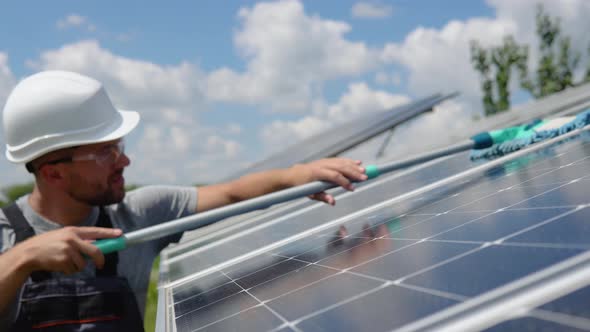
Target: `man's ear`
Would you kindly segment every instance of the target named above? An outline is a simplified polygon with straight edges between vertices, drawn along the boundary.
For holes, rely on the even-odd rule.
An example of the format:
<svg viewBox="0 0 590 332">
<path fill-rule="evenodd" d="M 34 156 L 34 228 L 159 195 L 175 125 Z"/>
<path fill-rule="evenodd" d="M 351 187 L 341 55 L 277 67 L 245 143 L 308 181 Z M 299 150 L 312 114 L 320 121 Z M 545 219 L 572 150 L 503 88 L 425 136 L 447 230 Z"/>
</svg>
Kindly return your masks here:
<svg viewBox="0 0 590 332">
<path fill-rule="evenodd" d="M 63 172 L 60 165 L 44 164 L 46 165 L 41 166 L 38 172 L 41 178 L 47 183 L 55 185 L 59 185 L 63 182 L 64 178 Z"/>
</svg>

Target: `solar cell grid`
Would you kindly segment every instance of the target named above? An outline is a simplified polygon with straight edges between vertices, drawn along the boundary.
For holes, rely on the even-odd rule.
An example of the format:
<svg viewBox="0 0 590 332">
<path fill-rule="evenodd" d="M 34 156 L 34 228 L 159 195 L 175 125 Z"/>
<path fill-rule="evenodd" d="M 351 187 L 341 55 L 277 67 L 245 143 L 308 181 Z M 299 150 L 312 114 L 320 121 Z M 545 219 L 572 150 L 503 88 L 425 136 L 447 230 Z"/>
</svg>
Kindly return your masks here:
<svg viewBox="0 0 590 332">
<path fill-rule="evenodd" d="M 222 330 L 238 326 L 243 330 L 270 330 L 317 331 L 321 330 L 382 331 L 395 329 L 584 252 L 589 246 L 587 235 L 590 200 L 585 189 L 590 180 L 588 136 L 582 137 L 506 163 L 487 172 L 413 198 L 403 204 L 384 205 L 320 231 L 312 232 L 298 240 L 261 253 L 237 264 L 221 267 L 218 272 L 171 285 L 177 331 Z M 534 309 L 526 316 L 497 325 L 492 330 L 507 328 L 581 330 L 590 329 L 588 313 L 580 303 L 588 299 L 587 288 Z M 257 242 L 266 236 L 273 242 L 327 221 L 337 220 L 339 213 L 332 215 L 325 209 L 319 214 L 305 213 L 287 221 L 303 227 L 285 227 L 275 236 L 271 227 L 260 233 L 214 247 L 211 252 L 225 258 L 260 248 L 268 242 Z M 375 186 L 355 209 L 370 205 L 368 200 L 383 201 L 399 193 Z"/>
</svg>

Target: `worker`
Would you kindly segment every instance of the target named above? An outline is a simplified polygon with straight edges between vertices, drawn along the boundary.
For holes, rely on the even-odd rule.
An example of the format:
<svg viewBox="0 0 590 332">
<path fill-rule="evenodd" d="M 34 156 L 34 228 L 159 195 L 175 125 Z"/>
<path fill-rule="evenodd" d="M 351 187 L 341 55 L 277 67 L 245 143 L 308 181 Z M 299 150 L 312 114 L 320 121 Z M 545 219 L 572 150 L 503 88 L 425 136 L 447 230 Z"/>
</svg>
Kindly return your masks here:
<svg viewBox="0 0 590 332">
<path fill-rule="evenodd" d="M 230 182 L 199 187 L 169 186 L 146 186 L 126 193 L 123 172 L 131 162 L 125 151 L 124 137 L 135 128 L 140 120 L 138 112 L 115 109 L 101 82 L 77 73 L 62 71 L 44 71 L 23 79 L 10 93 L 3 110 L 3 132 L 6 145 L 6 157 L 10 162 L 23 164 L 34 177 L 34 190 L 0 212 L 0 330 L 97 331 L 142 331 L 144 310 L 150 271 L 155 257 L 170 243 L 179 241 L 182 234 L 175 234 L 143 243 L 120 252 L 105 255 L 91 242 L 97 239 L 117 237 L 125 233 L 317 180 L 328 181 L 353 191 L 352 182 L 366 180 L 364 169 L 359 161 L 341 158 L 324 159 L 283 169 L 273 170 L 247 175 Z M 311 197 L 334 205 L 334 197 L 322 191 Z"/>
</svg>

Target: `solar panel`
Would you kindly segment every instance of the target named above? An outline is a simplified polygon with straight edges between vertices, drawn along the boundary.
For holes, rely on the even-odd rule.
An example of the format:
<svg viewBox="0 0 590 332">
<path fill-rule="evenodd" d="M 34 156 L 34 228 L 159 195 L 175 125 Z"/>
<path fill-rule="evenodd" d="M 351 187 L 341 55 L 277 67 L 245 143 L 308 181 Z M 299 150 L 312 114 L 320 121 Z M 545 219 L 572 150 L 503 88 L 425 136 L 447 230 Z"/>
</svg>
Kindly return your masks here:
<svg viewBox="0 0 590 332">
<path fill-rule="evenodd" d="M 440 137 L 437 141 L 437 145 L 422 147 L 431 149 L 438 147 L 456 143 L 458 139 L 463 139 L 483 131 L 529 122 L 533 119 L 561 115 L 575 114 L 590 106 L 590 84 L 569 89 L 530 103 L 517 107 L 512 111 L 499 114 L 480 123 L 475 123 L 473 127 L 460 135 L 455 134 L 450 137 Z M 282 214 L 304 208 L 311 203 L 307 200 L 301 200 L 294 203 L 288 203 L 275 206 L 271 209 L 272 213 L 265 213 L 261 216 L 261 210 L 227 219 L 222 222 L 189 232 L 185 232 L 182 244 L 169 251 L 169 255 L 174 255 L 178 252 L 184 252 L 187 248 L 200 246 L 205 243 L 210 243 L 230 232 L 235 233 L 248 228 L 253 223 L 259 223 Z M 341 145 L 351 149 L 343 152 L 343 156 L 353 158 L 359 152 L 355 149 L 367 149 L 367 145 L 374 145 L 377 140 L 380 145 L 383 138 L 378 135 L 353 147 L 348 144 Z M 365 157 L 365 163 L 378 163 L 380 162 Z M 338 133 L 349 132 L 337 128 L 332 130 Z M 316 158 L 326 157 L 329 155 L 322 155 L 316 151 Z M 313 144 L 303 144 L 309 149 L 317 145 Z M 396 176 L 405 176 L 406 172 L 401 172 Z M 356 121 L 351 121 L 349 125 L 354 125 Z M 382 114 L 391 114 L 387 111 Z M 275 156 L 268 159 L 279 158 Z M 360 137 L 354 137 L 355 141 Z M 304 162 L 303 158 L 298 162 Z M 336 195 L 342 193 L 337 191 Z"/>
<path fill-rule="evenodd" d="M 590 135 L 586 132 L 581 135 L 559 138 L 487 163 L 471 164 L 464 153 L 425 165 L 402 176 L 391 175 L 366 182 L 353 193 L 341 193 L 335 208 L 309 203 L 303 208 L 259 220 L 247 229 L 199 247 L 185 247 L 171 255 L 163 254 L 160 325 L 170 331 L 232 330 L 249 331 L 320 331 L 324 330 L 371 331 L 440 329 L 446 326 L 450 330 L 511 329 L 590 330 L 590 313 L 587 308 L 589 275 L 584 264 L 588 263 L 590 200 L 587 189 L 590 182 Z"/>
<path fill-rule="evenodd" d="M 385 111 L 369 115 L 364 115 L 355 119 L 303 140 L 273 155 L 266 159 L 240 171 L 228 178 L 236 178 L 245 174 L 265 170 L 288 167 L 295 164 L 312 161 L 321 158 L 335 156 L 353 147 L 362 142 L 423 113 L 431 110 L 434 106 L 443 101 L 456 95 L 455 94 L 445 95 L 436 94 L 429 97 Z"/>
</svg>

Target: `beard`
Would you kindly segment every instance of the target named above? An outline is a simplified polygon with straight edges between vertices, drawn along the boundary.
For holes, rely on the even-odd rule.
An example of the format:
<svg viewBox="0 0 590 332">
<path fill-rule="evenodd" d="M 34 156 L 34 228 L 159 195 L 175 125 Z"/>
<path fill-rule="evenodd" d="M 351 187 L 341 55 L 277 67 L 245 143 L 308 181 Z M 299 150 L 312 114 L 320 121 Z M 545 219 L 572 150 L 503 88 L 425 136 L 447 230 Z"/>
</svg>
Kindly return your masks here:
<svg viewBox="0 0 590 332">
<path fill-rule="evenodd" d="M 124 199 L 125 195 L 124 187 L 118 188 L 110 184 L 109 180 L 107 184 L 96 182 L 93 183 L 83 177 L 75 176 L 73 183 L 78 184 L 67 192 L 73 199 L 91 206 L 105 206 L 119 203 Z"/>
<path fill-rule="evenodd" d="M 124 199 L 125 193 L 123 190 L 120 195 L 116 193 L 112 190 L 107 189 L 100 193 L 88 194 L 70 193 L 71 197 L 79 201 L 92 206 L 105 206 L 119 203 Z"/>
</svg>

